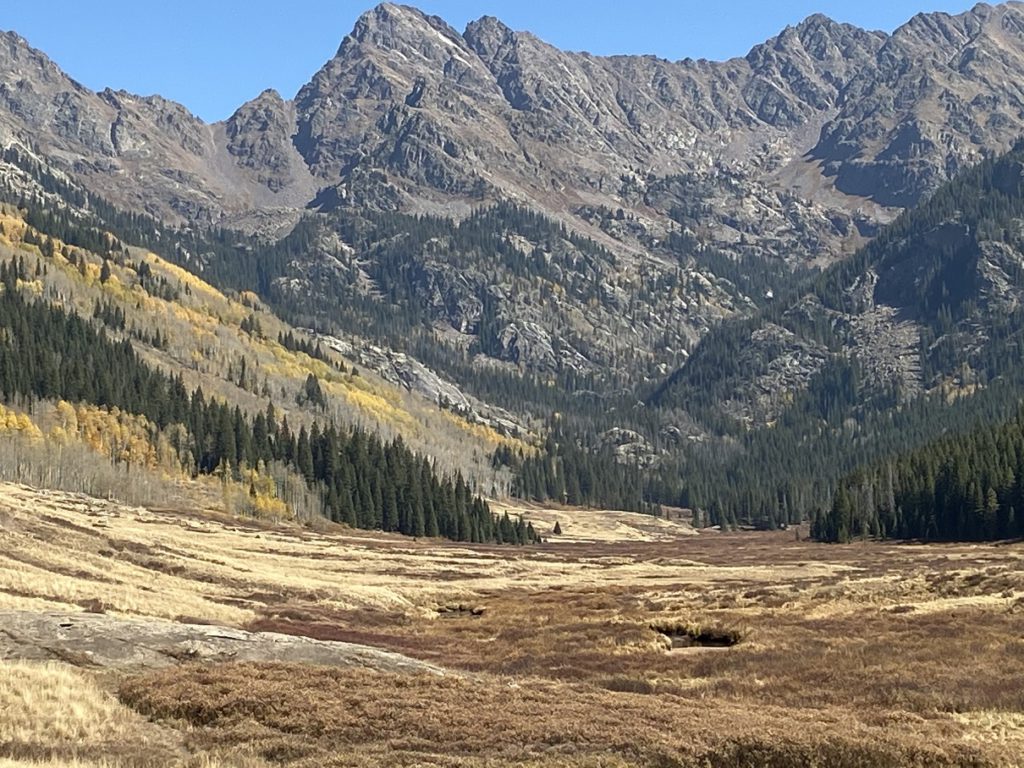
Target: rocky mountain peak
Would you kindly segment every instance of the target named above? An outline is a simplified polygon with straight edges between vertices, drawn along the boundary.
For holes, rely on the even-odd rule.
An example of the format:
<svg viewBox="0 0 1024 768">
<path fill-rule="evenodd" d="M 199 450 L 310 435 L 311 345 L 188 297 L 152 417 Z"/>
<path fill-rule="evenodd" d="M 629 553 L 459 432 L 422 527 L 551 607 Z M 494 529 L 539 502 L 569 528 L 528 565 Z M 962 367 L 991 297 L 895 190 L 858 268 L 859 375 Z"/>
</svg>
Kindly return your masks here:
<svg viewBox="0 0 1024 768">
<path fill-rule="evenodd" d="M 484 16 L 474 21 L 470 22 L 467 26 L 463 35 L 470 47 L 486 60 L 497 50 L 514 42 L 517 34 L 497 18 L 492 16 Z"/>
<path fill-rule="evenodd" d="M 295 130 L 296 114 L 294 105 L 286 100 L 274 89 L 266 89 L 255 98 L 243 105 L 222 124 L 217 126 L 223 133 L 226 150 L 235 164 L 249 180 L 277 195 L 285 191 L 291 192 L 296 204 L 304 203 L 313 192 L 314 186 L 304 162 L 293 145 L 292 136 Z"/>
<path fill-rule="evenodd" d="M 823 13 L 816 13 L 806 18 L 794 26 L 789 26 L 775 38 L 776 47 L 784 47 L 788 44 L 806 47 L 816 41 L 821 41 L 834 44 L 845 35 L 857 28 L 837 22 Z"/>
<path fill-rule="evenodd" d="M 363 14 L 356 22 L 352 32 L 339 49 L 339 55 L 343 54 L 346 41 L 351 40 L 363 45 L 388 50 L 412 49 L 429 56 L 435 46 L 463 45 L 461 36 L 440 17 L 429 15 L 412 6 L 384 3 Z"/>
<path fill-rule="evenodd" d="M 894 41 L 933 48 L 939 51 L 966 46 L 981 36 L 999 36 L 1007 31 L 1019 32 L 1021 23 L 1024 18 L 1024 4 L 1018 0 L 1012 0 L 998 5 L 978 3 L 969 10 L 957 15 L 941 12 L 919 13 L 897 29 L 892 36 Z"/>
<path fill-rule="evenodd" d="M 11 29 L 10 31 L 0 31 L 0 55 L 13 59 L 26 54 L 30 54 L 46 58 L 45 55 L 34 48 L 24 38 Z"/>
<path fill-rule="evenodd" d="M 1024 76 L 1024 4 L 978 5 L 964 15 L 921 14 L 892 35 L 862 30 L 817 13 L 730 62 L 671 62 L 644 56 L 605 57 L 562 51 L 489 15 L 471 22 L 461 35 L 443 20 L 406 5 L 384 3 L 362 15 L 328 62 L 290 103 L 273 91 L 263 92 L 222 123 L 208 127 L 179 105 L 155 97 L 82 89 L 13 32 L 0 36 L 0 126 L 38 143 L 66 169 L 83 168 L 95 179 L 96 189 L 133 205 L 148 197 L 150 210 L 218 221 L 264 203 L 277 215 L 287 189 L 299 210 L 323 194 L 335 204 L 428 212 L 464 211 L 499 200 L 518 199 L 630 253 L 647 251 L 683 218 L 737 258 L 766 244 L 783 258 L 812 231 L 814 248 L 832 258 L 843 241 L 873 230 L 867 218 L 853 229 L 863 197 L 883 206 L 909 206 L 980 154 L 1005 148 L 1024 127 L 1024 102 L 1016 85 Z M 812 199 L 823 182 L 829 189 L 823 209 Z M 622 211 L 626 219 L 603 221 L 603 210 Z M 698 210 L 726 212 L 709 225 Z"/>
<path fill-rule="evenodd" d="M 983 20 L 969 11 L 956 17 L 942 12 L 917 14 L 893 33 L 893 39 L 909 44 L 942 48 L 964 45 L 981 26 Z"/>
<path fill-rule="evenodd" d="M 849 80 L 852 72 L 868 58 L 873 57 L 887 37 L 884 33 L 866 31 L 851 25 L 837 22 L 821 13 L 808 17 L 795 26 L 788 27 L 777 36 L 753 48 L 746 58 L 755 70 L 781 62 L 786 64 L 778 74 L 784 79 L 793 80 L 794 67 L 801 79 L 810 78 L 830 83 L 837 90 Z"/>
<path fill-rule="evenodd" d="M 832 60 L 837 53 L 844 56 L 869 54 L 875 51 L 884 41 L 886 37 L 885 33 L 866 31 L 849 24 L 837 22 L 822 14 L 814 14 L 796 26 L 795 30 L 801 46 L 812 57 L 821 61 Z"/>
<path fill-rule="evenodd" d="M 235 114 L 236 115 L 240 112 L 257 108 L 274 109 L 283 108 L 285 104 L 285 100 L 276 89 L 270 88 L 264 90 L 256 97 L 240 107 Z"/>
<path fill-rule="evenodd" d="M 19 51 L 31 49 L 26 40 L 13 31 L 0 31 L 0 55 L 4 55 L 13 58 Z"/>
<path fill-rule="evenodd" d="M 84 90 L 78 83 L 72 80 L 48 57 L 44 53 L 33 47 L 23 37 L 12 31 L 0 32 L 0 87 L 5 83 L 22 85 L 37 80 L 41 85 L 65 82 L 78 89 Z"/>
<path fill-rule="evenodd" d="M 968 14 L 972 19 L 977 30 L 975 36 L 987 36 L 1009 45 L 1019 45 L 1024 43 L 1024 3 L 1017 0 L 1013 0 L 999 5 L 993 6 L 981 3 L 975 6 Z"/>
<path fill-rule="evenodd" d="M 504 35 L 513 33 L 513 30 L 497 17 L 490 15 L 484 15 L 474 21 L 468 23 L 464 36 L 468 37 L 471 30 L 475 34 L 481 34 L 483 33 Z"/>
</svg>

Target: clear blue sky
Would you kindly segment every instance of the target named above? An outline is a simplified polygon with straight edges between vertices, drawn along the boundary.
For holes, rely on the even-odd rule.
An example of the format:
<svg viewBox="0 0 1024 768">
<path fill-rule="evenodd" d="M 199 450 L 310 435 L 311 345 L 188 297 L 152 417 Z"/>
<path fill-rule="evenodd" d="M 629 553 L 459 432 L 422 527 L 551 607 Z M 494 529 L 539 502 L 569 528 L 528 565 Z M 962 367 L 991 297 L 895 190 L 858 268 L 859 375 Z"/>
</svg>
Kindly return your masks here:
<svg viewBox="0 0 1024 768">
<path fill-rule="evenodd" d="M 225 119 L 240 105 L 270 86 L 289 99 L 334 52 L 359 15 L 375 5 L 371 0 L 308 0 L 304 2 L 215 0 L 9 0 L 0 7 L 0 29 L 13 30 L 50 56 L 65 72 L 96 91 L 108 86 L 145 95 L 157 93 L 180 102 L 207 121 Z M 702 0 L 422 0 L 410 3 L 441 17 L 461 32 L 467 22 L 483 15 L 495 15 L 513 28 L 529 30 L 558 47 L 597 54 L 648 53 L 674 60 L 688 57 L 722 59 L 745 54 L 750 47 L 817 11 L 867 28 L 891 31 L 919 11 L 962 12 L 974 2 L 946 0 L 782 0 Z"/>
</svg>

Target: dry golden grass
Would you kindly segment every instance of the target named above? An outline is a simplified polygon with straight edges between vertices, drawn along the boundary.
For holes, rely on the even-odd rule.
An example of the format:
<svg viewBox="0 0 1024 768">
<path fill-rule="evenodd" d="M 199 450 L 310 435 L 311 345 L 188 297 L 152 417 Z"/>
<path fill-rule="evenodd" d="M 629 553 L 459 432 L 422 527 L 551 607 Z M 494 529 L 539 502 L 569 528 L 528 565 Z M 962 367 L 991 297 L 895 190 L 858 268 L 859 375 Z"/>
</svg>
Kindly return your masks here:
<svg viewBox="0 0 1024 768">
<path fill-rule="evenodd" d="M 975 741 L 983 743 L 997 743 L 1003 745 L 1009 753 L 1024 756 L 1024 713 L 1011 713 L 996 711 L 975 711 L 954 714 L 954 719 L 968 728 L 969 732 L 965 737 L 966 742 Z"/>
<path fill-rule="evenodd" d="M 170 511 L 150 511 L 59 492 L 42 492 L 21 486 L 0 483 L 0 513 L 11 521 L 0 533 L 0 607 L 18 607 L 27 599 L 36 607 L 63 608 L 97 600 L 113 613 L 174 618 L 184 615 L 227 624 L 245 623 L 267 604 L 311 604 L 334 610 L 374 609 L 432 616 L 435 605 L 512 589 L 542 589 L 577 584 L 608 588 L 640 584 L 648 591 L 686 581 L 695 586 L 733 579 L 755 584 L 807 578 L 826 579 L 845 566 L 828 563 L 770 562 L 730 565 L 694 561 L 689 550 L 702 546 L 695 536 L 692 548 L 669 540 L 652 549 L 642 543 L 635 551 L 616 543 L 588 547 L 559 544 L 537 549 L 467 546 L 348 531 L 325 525 L 325 532 Z M 769 556 L 770 545 L 758 556 Z"/>
<path fill-rule="evenodd" d="M 612 758 L 624 765 L 730 765 L 929 766 L 981 764 L 978 751 L 956 744 L 961 729 L 947 720 L 914 719 L 912 728 L 902 732 L 891 722 L 863 723 L 854 712 L 838 709 L 796 711 L 718 704 L 711 718 L 706 702 L 618 692 L 539 679 L 413 677 L 267 664 L 199 667 L 155 673 L 128 681 L 121 688 L 122 699 L 149 716 L 201 730 L 200 742 L 215 747 L 246 743 L 269 758 L 303 766 L 410 765 L 520 765 L 528 759 L 549 766 Z M 837 723 L 845 726 L 843 735 L 836 734 Z"/>
<path fill-rule="evenodd" d="M 0 662 L 0 768 L 166 768 L 266 768 L 267 763 L 240 747 L 223 760 L 213 752 L 195 753 L 188 743 L 187 734 L 158 726 L 122 703 L 96 676 L 62 663 L 34 663 Z"/>
<path fill-rule="evenodd" d="M 110 757 L 118 764 L 131 764 L 140 760 L 152 760 L 151 765 L 172 759 L 178 748 L 176 734 L 153 725 L 100 688 L 91 676 L 64 665 L 16 663 L 0 662 L 0 765 L 34 765 L 103 766 Z"/>
<path fill-rule="evenodd" d="M 175 756 L 168 754 L 147 754 L 143 752 L 128 758 L 88 760 L 70 757 L 12 759 L 0 757 L 0 768 L 119 768 L 123 766 L 133 768 L 269 768 L 270 764 L 254 755 L 247 754 L 245 750 L 235 749 L 230 756 L 222 757 L 212 754 L 188 754 L 181 750 L 182 754 Z"/>
<path fill-rule="evenodd" d="M 0 723 L 0 741 L 30 741 L 42 733 L 55 740 L 78 743 L 94 740 L 103 741 L 122 738 L 138 725 L 137 716 L 97 688 L 90 679 L 68 667 L 51 664 L 30 664 L 4 663 L 0 668 L 0 708 L 5 714 Z"/>
<path fill-rule="evenodd" d="M 244 766 L 260 760 L 290 765 L 607 766 L 646 765 L 1019 765 L 1024 721 L 1024 548 L 1019 545 L 813 544 L 786 533 L 673 535 L 661 526 L 648 539 L 614 538 L 624 523 L 643 533 L 641 520 L 558 509 L 559 520 L 591 527 L 584 540 L 561 539 L 535 549 L 473 546 L 347 531 L 325 524 L 318 530 L 179 512 L 146 510 L 8 485 L 0 487 L 0 608 L 65 609 L 79 607 L 137 616 L 178 617 L 381 646 L 468 674 L 436 679 L 277 665 L 194 666 L 117 681 L 124 701 L 157 720 L 162 731 L 177 733 L 186 757 Z M 676 626 L 741 636 L 733 648 L 677 647 L 659 630 Z M 135 765 L 114 746 L 76 759 Z M 31 758 L 70 757 L 41 748 Z"/>
<path fill-rule="evenodd" d="M 620 544 L 631 542 L 671 541 L 687 535 L 696 535 L 696 531 L 685 521 L 655 517 L 631 512 L 606 510 L 587 510 L 569 507 L 555 508 L 520 502 L 515 503 L 506 502 L 493 505 L 499 514 L 506 511 L 513 517 L 520 516 L 530 521 L 541 536 L 549 539 L 551 544 L 612 542 Z M 563 533 L 556 535 L 552 532 L 557 521 Z"/>
<path fill-rule="evenodd" d="M 114 613 L 173 618 L 187 614 L 229 624 L 246 621 L 253 613 L 225 602 L 231 587 L 210 582 L 202 592 L 195 589 L 196 580 L 204 576 L 194 569 L 186 579 L 179 574 L 215 554 L 200 547 L 177 561 L 172 549 L 146 536 L 145 521 L 153 516 L 144 510 L 57 492 L 37 492 L 22 486 L 0 485 L 0 519 L 6 522 L 0 529 L 0 608 L 47 610 L 98 608 Z M 110 532 L 121 515 L 130 516 L 137 527 L 132 538 L 120 538 Z M 179 527 L 168 518 L 163 525 L 169 532 Z"/>
<path fill-rule="evenodd" d="M 225 758 L 220 758 L 210 755 L 198 755 L 177 758 L 167 755 L 142 753 L 132 757 L 113 760 L 83 760 L 76 758 L 43 758 L 9 759 L 0 757 L 0 768 L 120 768 L 125 765 L 134 768 L 268 768 L 270 764 L 258 757 L 245 755 L 242 750 L 233 750 L 234 754 Z"/>
<path fill-rule="evenodd" d="M 6 759 L 0 758 L 0 768 L 111 768 L 111 764 L 105 761 L 97 762 L 90 761 L 84 762 L 74 758 L 68 759 L 21 760 Z"/>
</svg>

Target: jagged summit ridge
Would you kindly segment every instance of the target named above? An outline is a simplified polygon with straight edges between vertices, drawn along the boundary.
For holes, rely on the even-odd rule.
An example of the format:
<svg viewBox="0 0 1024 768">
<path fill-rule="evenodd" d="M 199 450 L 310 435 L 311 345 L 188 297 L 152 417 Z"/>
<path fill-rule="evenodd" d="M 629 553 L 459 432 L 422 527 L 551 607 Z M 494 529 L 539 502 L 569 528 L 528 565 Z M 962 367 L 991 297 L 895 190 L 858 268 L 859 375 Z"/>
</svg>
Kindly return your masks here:
<svg viewBox="0 0 1024 768">
<path fill-rule="evenodd" d="M 174 102 L 107 89 L 97 94 L 83 88 L 15 34 L 0 38 L 0 132 L 115 204 L 175 223 L 227 226 L 279 237 L 310 211 L 364 217 L 367 211 L 423 213 L 464 220 L 498 202 L 536 213 L 597 244 L 590 258 L 562 240 L 503 233 L 546 278 L 528 286 L 510 272 L 495 275 L 494 263 L 463 263 L 455 276 L 444 242 L 419 241 L 407 254 L 431 327 L 467 340 L 477 334 L 485 305 L 496 332 L 487 354 L 534 370 L 595 372 L 617 363 L 623 338 L 653 367 L 675 364 L 716 321 L 765 302 L 767 282 L 787 279 L 788 269 L 826 265 L 858 248 L 901 208 L 921 199 L 958 169 L 1009 146 L 1024 128 L 1024 5 L 979 6 L 960 16 L 926 13 L 888 35 L 813 15 L 730 61 L 669 61 L 652 56 L 604 56 L 567 52 L 485 15 L 459 32 L 443 20 L 406 5 L 383 4 L 362 15 L 332 56 L 291 99 L 267 90 L 241 106 L 227 120 L 209 126 Z M 367 246 L 330 231 L 298 261 L 291 285 L 336 296 L 352 287 L 374 300 L 387 295 L 374 280 Z M 525 299 L 532 290 L 543 291 L 550 313 Z"/>
<path fill-rule="evenodd" d="M 370 45 L 386 49 L 398 49 L 406 47 L 430 51 L 432 47 L 439 44 L 443 46 L 462 46 L 461 36 L 440 17 L 426 14 L 412 6 L 384 3 L 365 13 L 357 20 L 351 33 L 342 44 L 342 49 L 349 38 L 363 45 Z M 343 55 L 340 47 L 337 55 Z"/>
<path fill-rule="evenodd" d="M 1021 2 L 979 6 L 963 14 L 921 13 L 891 34 L 862 30 L 816 13 L 738 58 L 719 62 L 568 53 L 486 15 L 461 32 L 412 6 L 384 3 L 362 14 L 333 56 L 292 101 L 263 94 L 219 126 L 205 126 L 179 105 L 113 92 L 92 95 L 14 33 L 5 33 L 1 47 L 0 122 L 54 151 L 69 169 L 77 165 L 116 199 L 181 219 L 227 220 L 336 186 L 335 200 L 418 209 L 512 196 L 563 216 L 582 205 L 649 206 L 620 185 L 623 176 L 730 172 L 776 186 L 779 167 L 801 180 L 824 171 L 826 183 L 845 193 L 897 207 L 914 202 L 954 171 L 985 153 L 1005 148 L 1023 126 L 1016 84 L 1024 73 Z M 174 176 L 173 189 L 154 180 Z M 367 179 L 387 177 L 385 188 Z"/>
</svg>

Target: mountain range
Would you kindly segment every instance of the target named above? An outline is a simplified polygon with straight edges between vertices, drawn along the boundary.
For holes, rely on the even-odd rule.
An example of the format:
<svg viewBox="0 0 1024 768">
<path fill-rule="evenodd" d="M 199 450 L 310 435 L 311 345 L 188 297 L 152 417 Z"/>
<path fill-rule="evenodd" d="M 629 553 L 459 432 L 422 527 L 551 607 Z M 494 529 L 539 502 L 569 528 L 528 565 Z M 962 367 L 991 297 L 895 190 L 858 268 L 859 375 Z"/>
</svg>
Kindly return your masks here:
<svg viewBox="0 0 1024 768">
<path fill-rule="evenodd" d="M 138 204 L 168 220 L 244 222 L 257 214 L 299 208 L 314 202 L 453 212 L 497 198 L 515 198 L 545 212 L 578 217 L 581 206 L 618 206 L 663 225 L 676 176 L 718 179 L 736 174 L 827 208 L 873 210 L 861 197 L 881 206 L 911 205 L 956 171 L 997 148 L 1006 148 L 1021 125 L 1022 5 L 1013 2 L 993 7 L 981 4 L 963 15 L 919 14 L 890 35 L 862 30 L 816 14 L 732 61 L 667 61 L 651 56 L 599 57 L 561 51 L 528 33 L 513 31 L 491 16 L 469 24 L 463 33 L 411 7 L 383 4 L 363 15 L 334 55 L 290 101 L 268 89 L 220 124 L 207 125 L 176 103 L 107 89 L 97 94 L 83 88 L 15 33 L 5 33 L 0 53 L 3 76 L 1 122 L 9 135 L 29 137 L 40 149 L 121 203 Z"/>
<path fill-rule="evenodd" d="M 494 303 L 502 344 L 483 343 L 499 360 L 530 369 L 598 373 L 632 358 L 648 376 L 669 371 L 718 320 L 759 306 L 797 270 L 827 265 L 863 244 L 902 207 L 914 204 L 959 170 L 1008 147 L 1024 125 L 1024 5 L 976 6 L 963 15 L 920 14 L 891 34 L 867 31 L 815 15 L 731 61 L 667 61 L 650 56 L 603 57 L 565 52 L 486 16 L 461 32 L 411 7 L 383 4 L 364 14 L 331 58 L 290 101 L 267 90 L 221 123 L 207 125 L 173 101 L 110 90 L 91 93 L 13 32 L 0 39 L 0 140 L 22 144 L 112 203 L 174 225 L 221 226 L 278 238 L 310 211 L 365 215 L 367 211 L 441 216 L 459 222 L 495 202 L 516 203 L 593 242 L 607 254 L 597 258 L 520 233 L 503 233 L 522 250 L 566 263 L 552 276 L 585 287 L 559 298 L 551 312 L 525 306 L 506 262 L 455 282 L 419 242 L 410 246 L 407 259 L 418 262 L 419 294 L 443 297 L 419 307 L 439 329 L 474 336 L 485 304 Z M 374 258 L 330 224 L 321 249 L 297 271 L 324 275 L 342 261 L 372 296 L 376 285 Z M 670 284 L 676 295 L 653 298 L 651 287 Z"/>
<path fill-rule="evenodd" d="M 361 364 L 440 403 L 462 402 L 464 389 L 537 427 L 554 412 L 585 412 L 622 454 L 650 461 L 680 440 L 778 425 L 819 395 L 814 418 L 850 417 L 940 393 L 948 399 L 970 394 L 1008 369 L 992 363 L 1015 333 L 1022 256 L 1015 236 L 1020 159 L 1009 151 L 1024 127 L 1024 3 L 1010 2 L 957 14 L 921 13 L 888 35 L 813 16 L 737 58 L 721 62 L 565 52 L 487 16 L 459 31 L 411 7 L 383 4 L 363 14 L 332 57 L 290 101 L 268 89 L 221 123 L 206 124 L 178 103 L 111 90 L 92 93 L 13 32 L 0 35 L 0 179 L 27 195 L 40 195 L 38 168 L 136 217 L 146 245 L 225 289 L 255 292 L 292 322 L 315 330 Z M 650 413 L 641 417 L 626 407 L 641 400 Z"/>
</svg>

